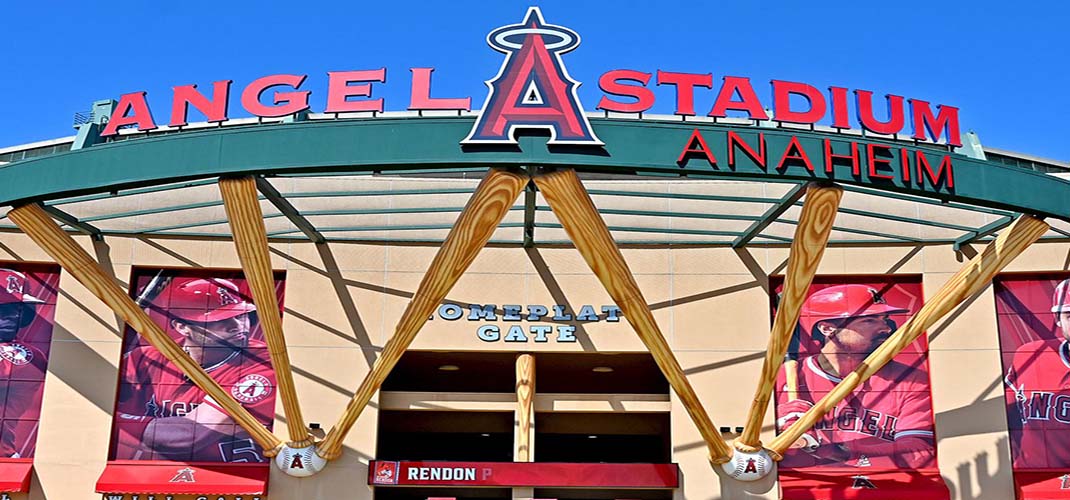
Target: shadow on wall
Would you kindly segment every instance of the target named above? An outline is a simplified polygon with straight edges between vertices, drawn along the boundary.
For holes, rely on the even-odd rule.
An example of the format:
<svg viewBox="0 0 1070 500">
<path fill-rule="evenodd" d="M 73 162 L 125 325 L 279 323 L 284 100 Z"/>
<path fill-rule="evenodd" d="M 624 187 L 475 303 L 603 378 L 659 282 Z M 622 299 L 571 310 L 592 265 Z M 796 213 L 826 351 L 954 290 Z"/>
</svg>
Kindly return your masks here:
<svg viewBox="0 0 1070 500">
<path fill-rule="evenodd" d="M 997 449 L 1001 450 L 995 459 L 995 471 L 991 473 L 993 467 L 991 455 L 987 452 L 978 453 L 971 462 L 962 462 L 955 467 L 955 478 L 945 476 L 945 480 L 951 492 L 951 498 L 965 500 L 1003 500 L 1007 498 L 1013 498 L 1013 491 L 1008 491 L 1007 478 L 1011 477 L 1011 463 L 1009 454 L 1001 452 L 1008 448 L 1008 440 L 1005 436 L 997 441 Z"/>
</svg>

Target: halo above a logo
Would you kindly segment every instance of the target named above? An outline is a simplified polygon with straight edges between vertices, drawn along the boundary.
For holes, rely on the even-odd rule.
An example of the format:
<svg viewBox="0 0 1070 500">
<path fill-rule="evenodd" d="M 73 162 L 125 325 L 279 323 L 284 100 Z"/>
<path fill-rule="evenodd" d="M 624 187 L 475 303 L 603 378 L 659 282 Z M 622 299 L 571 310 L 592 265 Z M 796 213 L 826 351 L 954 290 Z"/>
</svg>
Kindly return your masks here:
<svg viewBox="0 0 1070 500">
<path fill-rule="evenodd" d="M 581 39 L 576 32 L 565 27 L 546 24 L 538 7 L 530 7 L 522 23 L 497 28 L 488 34 L 487 41 L 492 48 L 507 55 L 498 73 L 492 80 L 484 82 L 489 86 L 488 96 L 471 131 L 461 144 L 517 144 L 515 132 L 521 129 L 538 129 L 549 130 L 551 137 L 547 144 L 569 144 L 604 145 L 594 133 L 589 121 L 585 116 L 576 91 L 581 84 L 569 76 L 560 56 L 578 47 Z"/>
</svg>

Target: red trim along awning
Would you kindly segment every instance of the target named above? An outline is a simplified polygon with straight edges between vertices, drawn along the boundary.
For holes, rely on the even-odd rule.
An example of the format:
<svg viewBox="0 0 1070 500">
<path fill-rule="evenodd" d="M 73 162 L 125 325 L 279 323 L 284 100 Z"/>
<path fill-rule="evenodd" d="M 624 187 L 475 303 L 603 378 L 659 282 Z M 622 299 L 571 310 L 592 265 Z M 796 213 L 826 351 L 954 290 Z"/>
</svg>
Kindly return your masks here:
<svg viewBox="0 0 1070 500">
<path fill-rule="evenodd" d="M 9 493 L 24 493 L 29 491 L 33 464 L 32 458 L 6 458 L 0 460 L 0 492 Z"/>
<path fill-rule="evenodd" d="M 466 486 L 511 487 L 591 487 L 614 488 L 678 488 L 679 471 L 676 464 L 617 464 L 595 463 L 534 463 L 512 462 L 392 461 L 372 461 L 369 468 L 368 484 L 375 486 Z"/>
<path fill-rule="evenodd" d="M 95 490 L 99 493 L 246 495 L 266 494 L 270 463 L 194 463 L 155 461 L 110 461 L 97 482 Z"/>
<path fill-rule="evenodd" d="M 1015 490 L 1019 500 L 1032 500 L 1065 499 L 1070 497 L 1070 470 L 1064 469 L 1056 470 L 1042 470 L 1014 471 Z"/>
<path fill-rule="evenodd" d="M 937 470 L 867 470 L 863 468 L 851 468 L 853 469 L 787 470 L 778 471 L 783 500 L 822 499 L 851 500 L 949 500 L 950 493 L 945 483 Z"/>
</svg>

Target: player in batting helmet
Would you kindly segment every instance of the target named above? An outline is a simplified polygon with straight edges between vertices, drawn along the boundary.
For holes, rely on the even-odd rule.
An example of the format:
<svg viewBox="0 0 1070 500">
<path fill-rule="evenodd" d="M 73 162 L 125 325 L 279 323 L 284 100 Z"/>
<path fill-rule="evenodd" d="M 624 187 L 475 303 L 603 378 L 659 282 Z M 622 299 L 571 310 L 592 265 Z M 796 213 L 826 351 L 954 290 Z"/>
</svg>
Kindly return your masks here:
<svg viewBox="0 0 1070 500">
<path fill-rule="evenodd" d="M 255 306 L 240 295 L 237 287 L 233 282 L 222 279 L 196 279 L 174 280 L 165 292 L 168 306 L 166 312 L 174 329 L 186 338 L 186 347 L 229 347 L 237 349 L 245 347 L 249 339 L 250 329 L 250 313 L 255 312 Z"/>
<path fill-rule="evenodd" d="M 877 289 L 865 285 L 850 284 L 827 287 L 814 293 L 808 297 L 801 310 L 800 325 L 804 332 L 824 346 L 833 343 L 833 347 L 841 347 L 845 352 L 860 353 L 869 353 L 878 346 L 895 330 L 896 326 L 888 315 L 908 313 L 908 309 L 887 304 Z"/>
</svg>

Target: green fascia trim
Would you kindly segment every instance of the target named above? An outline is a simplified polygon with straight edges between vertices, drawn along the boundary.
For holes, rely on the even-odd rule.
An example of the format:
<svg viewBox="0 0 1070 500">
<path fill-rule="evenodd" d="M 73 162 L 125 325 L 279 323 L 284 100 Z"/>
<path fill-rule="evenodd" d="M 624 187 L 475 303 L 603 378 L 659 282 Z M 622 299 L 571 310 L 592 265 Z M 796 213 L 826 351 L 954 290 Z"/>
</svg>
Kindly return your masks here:
<svg viewBox="0 0 1070 500">
<path fill-rule="evenodd" d="M 64 153 L 25 160 L 0 167 L 0 205 L 39 200 L 51 200 L 229 175 L 261 174 L 338 173 L 423 169 L 427 170 L 499 167 L 574 167 L 582 171 L 659 176 L 672 175 L 760 181 L 805 181 L 821 180 L 934 199 L 1063 219 L 1070 215 L 1070 182 L 1049 175 L 953 154 L 955 188 L 918 181 L 917 174 L 904 182 L 899 174 L 890 179 L 870 178 L 864 144 L 880 145 L 893 169 L 898 167 L 902 150 L 910 160 L 921 150 L 935 170 L 943 154 L 930 149 L 870 138 L 784 129 L 773 129 L 717 124 L 605 119 L 592 119 L 592 125 L 606 147 L 547 146 L 545 136 L 521 134 L 517 147 L 463 147 L 458 144 L 471 128 L 474 117 L 438 118 L 379 118 L 362 120 L 308 121 L 273 126 L 227 127 L 162 135 L 98 145 Z M 736 165 L 727 166 L 729 131 L 753 146 L 761 133 L 767 142 L 768 166 L 761 167 L 746 154 L 736 151 Z M 853 141 L 863 145 L 860 152 L 861 166 L 857 177 L 848 165 L 837 165 L 825 173 L 823 141 L 827 140 L 836 154 L 847 154 Z M 678 165 L 677 160 L 695 130 L 699 130 L 719 163 L 711 164 L 698 154 Z M 814 171 L 790 161 L 777 169 L 793 136 L 812 160 Z"/>
</svg>

